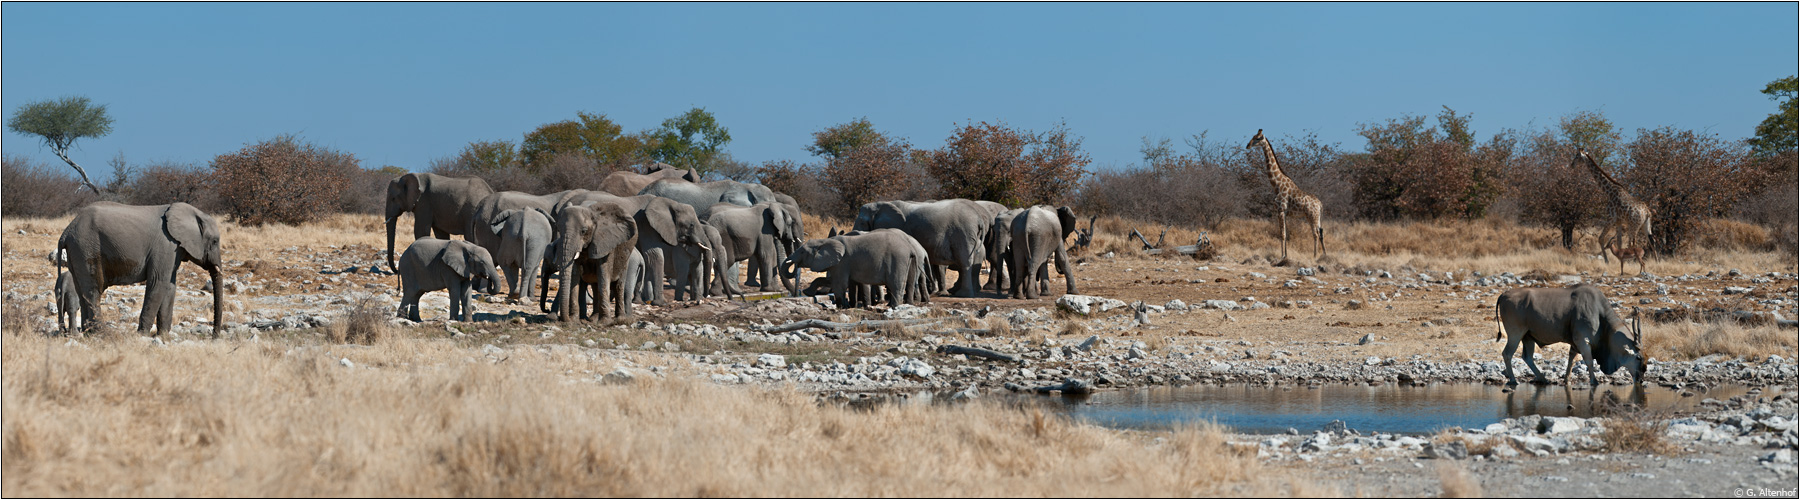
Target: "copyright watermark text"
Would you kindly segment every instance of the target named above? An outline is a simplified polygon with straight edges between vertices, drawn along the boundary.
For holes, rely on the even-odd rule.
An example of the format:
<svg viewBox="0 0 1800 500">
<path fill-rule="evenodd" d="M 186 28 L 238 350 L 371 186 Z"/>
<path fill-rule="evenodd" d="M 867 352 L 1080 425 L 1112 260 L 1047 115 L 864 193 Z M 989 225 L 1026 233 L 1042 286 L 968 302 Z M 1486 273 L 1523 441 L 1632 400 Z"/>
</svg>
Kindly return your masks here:
<svg viewBox="0 0 1800 500">
<path fill-rule="evenodd" d="M 1800 488 L 1780 489 L 1769 489 L 1756 487 L 1734 488 L 1734 497 L 1743 498 L 1790 497 L 1796 497 L 1798 491 L 1800 493 Z"/>
</svg>

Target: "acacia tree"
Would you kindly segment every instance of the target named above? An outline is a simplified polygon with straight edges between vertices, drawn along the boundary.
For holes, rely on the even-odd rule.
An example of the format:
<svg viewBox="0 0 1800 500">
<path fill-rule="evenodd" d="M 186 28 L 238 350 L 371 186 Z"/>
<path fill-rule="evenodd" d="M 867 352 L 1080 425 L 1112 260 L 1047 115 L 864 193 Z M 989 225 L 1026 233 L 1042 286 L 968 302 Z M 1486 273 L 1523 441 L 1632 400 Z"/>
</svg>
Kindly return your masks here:
<svg viewBox="0 0 1800 500">
<path fill-rule="evenodd" d="M 1796 93 L 1800 91 L 1800 82 L 1794 75 L 1770 82 L 1762 92 L 1778 102 L 1777 112 L 1769 115 L 1763 122 L 1756 127 L 1756 136 L 1748 141 L 1758 156 L 1766 158 L 1782 153 L 1794 151 L 1800 142 L 1800 136 L 1797 136 L 1797 126 L 1800 126 L 1800 115 L 1797 115 Z"/>
<path fill-rule="evenodd" d="M 1499 193 L 1498 174 L 1507 167 L 1492 162 L 1510 159 L 1510 145 L 1504 143 L 1506 135 L 1499 135 L 1487 147 L 1485 157 L 1476 148 L 1466 115 L 1459 115 L 1446 106 L 1439 115 L 1437 127 L 1426 127 L 1422 116 L 1410 116 L 1381 125 L 1360 125 L 1358 132 L 1368 141 L 1367 154 L 1359 157 L 1354 167 L 1360 206 L 1364 215 L 1382 219 L 1406 217 L 1434 218 L 1448 216 L 1480 218 Z"/>
<path fill-rule="evenodd" d="M 8 128 L 16 133 L 39 136 L 45 145 L 79 174 L 83 184 L 96 193 L 101 191 L 92 182 L 84 169 L 68 156 L 67 151 L 80 139 L 88 137 L 103 137 L 111 132 L 113 119 L 106 114 L 106 105 L 93 105 L 86 96 L 70 96 L 58 99 L 32 102 L 20 106 L 8 122 Z"/>
<path fill-rule="evenodd" d="M 622 127 L 612 121 L 603 114 L 591 114 L 584 111 L 577 113 L 577 119 L 545 124 L 526 134 L 519 148 L 519 153 L 525 169 L 538 173 L 558 155 L 573 154 L 590 158 L 595 164 L 614 167 L 634 163 L 644 147 L 644 138 L 622 133 Z"/>
<path fill-rule="evenodd" d="M 682 114 L 665 120 L 659 128 L 645 134 L 645 150 L 652 159 L 680 168 L 692 168 L 704 174 L 710 171 L 714 159 L 731 139 L 727 128 L 719 125 L 715 117 L 703 108 L 694 108 Z"/>
</svg>

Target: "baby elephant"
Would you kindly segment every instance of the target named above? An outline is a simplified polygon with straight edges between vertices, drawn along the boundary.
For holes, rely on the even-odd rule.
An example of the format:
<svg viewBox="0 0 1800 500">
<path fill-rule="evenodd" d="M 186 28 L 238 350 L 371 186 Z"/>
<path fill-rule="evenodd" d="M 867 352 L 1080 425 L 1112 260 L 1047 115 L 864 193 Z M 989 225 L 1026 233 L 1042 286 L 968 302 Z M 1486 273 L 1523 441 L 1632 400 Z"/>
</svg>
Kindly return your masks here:
<svg viewBox="0 0 1800 500">
<path fill-rule="evenodd" d="M 416 239 L 406 250 L 397 264 L 403 295 L 399 308 L 398 316 L 419 322 L 418 302 L 423 293 L 447 289 L 450 297 L 449 312 L 451 318 L 462 321 L 469 321 L 472 314 L 471 297 L 475 287 L 480 286 L 491 292 L 501 279 L 496 271 L 492 258 L 487 250 L 467 241 L 431 239 Z"/>
<path fill-rule="evenodd" d="M 78 292 L 72 273 L 62 270 L 55 285 L 54 298 L 60 325 L 65 332 L 73 332 L 81 328 L 81 319 L 79 313 L 80 304 Z"/>
</svg>

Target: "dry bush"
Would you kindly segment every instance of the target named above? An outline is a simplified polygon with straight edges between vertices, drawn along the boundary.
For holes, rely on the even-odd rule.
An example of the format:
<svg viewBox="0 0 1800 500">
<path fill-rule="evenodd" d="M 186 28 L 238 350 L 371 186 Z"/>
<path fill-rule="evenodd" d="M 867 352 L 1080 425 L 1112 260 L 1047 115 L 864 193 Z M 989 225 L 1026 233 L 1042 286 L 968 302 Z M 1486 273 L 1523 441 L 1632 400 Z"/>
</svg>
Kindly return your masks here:
<svg viewBox="0 0 1800 500">
<path fill-rule="evenodd" d="M 1361 217 L 1379 220 L 1414 218 L 1434 219 L 1444 217 L 1480 218 L 1501 191 L 1500 175 L 1509 169 L 1514 141 L 1504 133 L 1477 147 L 1469 127 L 1469 115 L 1459 116 L 1446 106 L 1437 118 L 1438 127 L 1426 127 L 1423 115 L 1388 120 L 1382 125 L 1360 124 L 1358 131 L 1368 142 L 1367 155 L 1361 155 L 1351 163 Z"/>
<path fill-rule="evenodd" d="M 1436 468 L 1439 480 L 1442 487 L 1441 498 L 1480 498 L 1484 497 L 1483 491 L 1477 478 L 1457 462 L 1453 461 L 1440 461 Z"/>
<path fill-rule="evenodd" d="M 429 161 L 428 172 L 435 174 L 456 177 L 471 177 L 480 178 L 496 191 L 512 191 L 530 193 L 542 192 L 540 180 L 524 168 L 515 164 L 510 166 L 492 169 L 479 168 L 468 158 L 439 158 Z"/>
<path fill-rule="evenodd" d="M 1652 130 L 1639 129 L 1636 139 L 1626 145 L 1630 160 L 1630 168 L 1614 176 L 1653 211 L 1652 232 L 1646 251 L 1661 256 L 1672 255 L 1694 243 L 1704 233 L 1704 223 L 1711 218 L 1727 216 L 1749 192 L 1761 177 L 1749 159 L 1748 151 L 1742 142 L 1730 142 L 1716 136 L 1665 127 Z"/>
<path fill-rule="evenodd" d="M 382 214 L 385 208 L 387 185 L 394 179 L 408 172 L 403 169 L 392 166 L 386 166 L 378 169 L 357 169 L 348 175 L 346 183 L 341 192 L 337 205 L 337 212 L 341 214 Z"/>
<path fill-rule="evenodd" d="M 1603 430 L 1599 437 L 1606 445 L 1606 451 L 1614 453 L 1638 453 L 1662 455 L 1671 455 L 1682 451 L 1681 447 L 1667 440 L 1665 432 L 1668 426 L 1666 415 L 1646 413 L 1615 415 L 1605 421 Z"/>
<path fill-rule="evenodd" d="M 609 165 L 604 165 L 586 156 L 573 153 L 561 153 L 549 158 L 536 169 L 540 184 L 538 188 L 544 192 L 557 192 L 576 189 L 598 190 L 602 182 L 613 170 Z"/>
<path fill-rule="evenodd" d="M 82 186 L 80 182 L 66 172 L 28 159 L 22 156 L 6 155 L 0 162 L 0 214 L 9 217 L 56 217 L 98 200 L 99 196 Z"/>
<path fill-rule="evenodd" d="M 219 213 L 223 207 L 217 190 L 213 172 L 196 165 L 164 161 L 151 163 L 136 169 L 135 177 L 130 181 L 126 203 L 136 205 L 161 205 L 179 202 L 187 203 L 205 212 Z"/>
<path fill-rule="evenodd" d="M 1060 124 L 1049 132 L 1037 134 L 1027 130 L 1010 128 L 1003 123 L 982 123 L 959 126 L 946 140 L 943 148 L 925 154 L 924 169 L 940 183 L 940 197 L 995 201 L 1010 206 L 1028 206 L 1038 204 L 1059 204 L 1062 197 L 1074 192 L 1092 159 L 1080 149 L 1081 139 L 1071 136 L 1065 124 Z"/>
<path fill-rule="evenodd" d="M 6 300 L 0 307 L 0 330 L 10 335 L 25 335 L 33 332 L 34 328 L 32 322 L 34 315 L 33 309 L 20 301 Z"/>
<path fill-rule="evenodd" d="M 1643 351 L 1647 357 L 1663 360 L 1690 360 L 1712 354 L 1758 359 L 1771 355 L 1791 356 L 1800 346 L 1800 342 L 1793 333 L 1784 331 L 1772 325 L 1748 327 L 1729 322 L 1692 323 L 1682 322 L 1652 326 L 1646 322 Z"/>
<path fill-rule="evenodd" d="M 918 168 L 911 165 L 913 155 L 911 146 L 904 141 L 884 139 L 846 151 L 839 157 L 828 158 L 825 164 L 816 169 L 821 184 L 836 194 L 842 206 L 841 211 L 829 213 L 849 217 L 854 216 L 857 207 L 870 202 L 902 198 L 910 186 L 919 182 L 923 176 L 917 176 Z"/>
<path fill-rule="evenodd" d="M 733 496 L 871 497 L 876 496 L 1192 496 L 1328 494 L 1228 450 L 1222 430 L 1208 426 L 1151 434 L 1115 431 L 984 402 L 964 405 L 884 405 L 859 412 L 817 403 L 806 393 L 715 385 L 681 376 L 626 386 L 601 385 L 576 370 L 611 371 L 579 353 L 533 355 L 531 362 L 467 362 L 468 351 L 448 341 L 398 338 L 367 349 L 327 346 L 301 351 L 277 341 L 254 343 L 207 342 L 175 349 L 148 349 L 128 343 L 58 349 L 46 373 L 42 341 L 0 336 L 5 406 L 0 409 L 0 492 L 8 496 Z M 339 366 L 338 358 L 349 358 L 356 368 Z"/>
<path fill-rule="evenodd" d="M 388 320 L 392 315 L 392 311 L 386 308 L 372 296 L 366 296 L 357 300 L 347 309 L 343 319 L 326 332 L 333 343 L 349 343 L 374 346 L 390 336 Z"/>
<path fill-rule="evenodd" d="M 1083 337 L 1089 334 L 1090 331 L 1086 323 L 1077 319 L 1070 319 L 1065 321 L 1058 333 L 1059 336 L 1068 337 Z"/>
<path fill-rule="evenodd" d="M 360 169 L 354 155 L 300 142 L 296 136 L 284 135 L 248 146 L 238 151 L 217 156 L 212 163 L 219 196 L 225 213 L 231 215 L 239 224 L 256 225 L 275 223 L 294 225 L 315 220 L 337 209 L 341 190 L 352 174 Z"/>
</svg>

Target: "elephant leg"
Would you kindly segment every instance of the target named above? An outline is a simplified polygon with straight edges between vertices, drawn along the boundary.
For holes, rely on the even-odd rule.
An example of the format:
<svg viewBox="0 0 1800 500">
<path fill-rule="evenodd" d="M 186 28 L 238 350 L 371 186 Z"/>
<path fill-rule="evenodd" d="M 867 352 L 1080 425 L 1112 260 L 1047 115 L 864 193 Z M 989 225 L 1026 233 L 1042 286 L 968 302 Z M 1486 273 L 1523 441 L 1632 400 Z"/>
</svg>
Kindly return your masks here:
<svg viewBox="0 0 1800 500">
<path fill-rule="evenodd" d="M 163 302 L 166 298 L 172 300 L 173 287 L 169 284 L 153 280 L 146 284 L 146 290 L 143 297 L 137 330 L 140 332 L 151 331 L 160 324 L 161 328 L 155 330 L 154 336 L 159 336 L 167 331 L 166 325 L 161 319 L 164 310 Z"/>
<path fill-rule="evenodd" d="M 663 290 L 665 275 L 665 253 L 663 248 L 653 248 L 642 252 L 645 261 L 646 277 L 646 284 L 649 294 L 646 298 L 650 304 L 658 306 L 666 306 L 668 302 L 664 295 Z"/>
<path fill-rule="evenodd" d="M 760 252 L 750 260 L 746 261 L 747 266 L 750 262 L 755 262 L 756 266 L 755 271 L 765 277 L 773 275 L 776 262 L 771 252 Z M 764 278 L 760 290 L 766 292 L 778 292 L 785 291 L 778 280 Z"/>
<path fill-rule="evenodd" d="M 447 290 L 449 297 L 448 313 L 450 319 L 457 321 L 468 321 L 463 313 L 467 303 L 463 300 L 470 284 L 465 281 L 459 280 L 451 283 Z"/>
<path fill-rule="evenodd" d="M 1075 278 L 1072 273 L 1072 268 L 1067 258 L 1067 252 L 1066 248 L 1059 245 L 1055 253 L 1055 264 L 1059 273 L 1061 273 L 1065 279 L 1066 293 L 1072 295 L 1078 293 L 1075 283 Z"/>
<path fill-rule="evenodd" d="M 604 263 L 597 268 L 597 280 L 595 284 L 595 319 L 604 320 L 608 314 L 607 310 L 612 306 L 609 302 L 611 298 L 610 289 L 613 283 L 611 270 L 614 266 Z M 617 254 L 608 259 L 621 258 Z"/>
<path fill-rule="evenodd" d="M 854 303 L 850 301 L 848 296 L 850 284 L 847 272 L 840 270 L 832 270 L 827 273 L 831 280 L 832 290 L 834 296 L 834 300 L 840 308 L 847 307 L 854 307 Z"/>
<path fill-rule="evenodd" d="M 520 272 L 517 266 L 508 265 L 500 267 L 508 286 L 508 299 L 513 302 L 518 302 L 521 297 L 521 288 L 523 284 L 519 282 Z"/>
<path fill-rule="evenodd" d="M 537 294 L 535 277 L 539 274 L 539 265 L 536 260 L 528 260 L 525 267 L 521 269 L 520 282 L 522 293 L 520 296 L 526 304 L 533 302 Z"/>
</svg>

